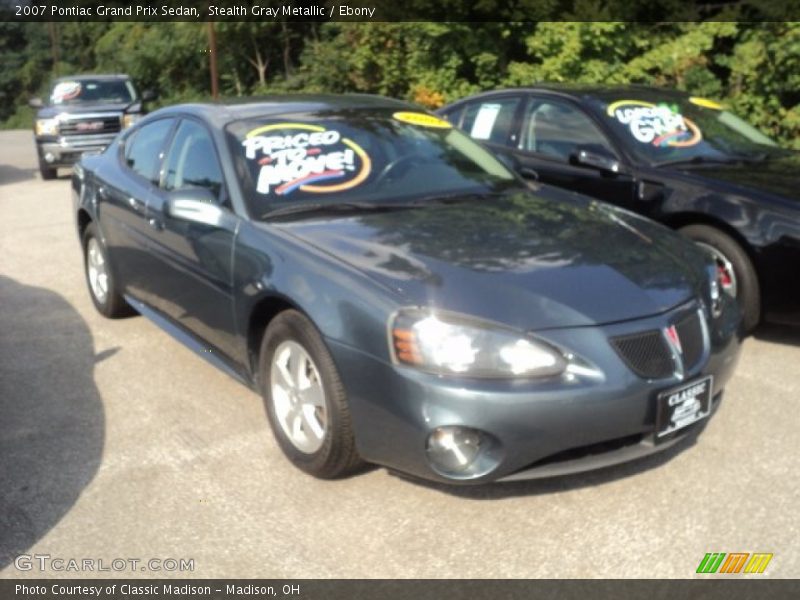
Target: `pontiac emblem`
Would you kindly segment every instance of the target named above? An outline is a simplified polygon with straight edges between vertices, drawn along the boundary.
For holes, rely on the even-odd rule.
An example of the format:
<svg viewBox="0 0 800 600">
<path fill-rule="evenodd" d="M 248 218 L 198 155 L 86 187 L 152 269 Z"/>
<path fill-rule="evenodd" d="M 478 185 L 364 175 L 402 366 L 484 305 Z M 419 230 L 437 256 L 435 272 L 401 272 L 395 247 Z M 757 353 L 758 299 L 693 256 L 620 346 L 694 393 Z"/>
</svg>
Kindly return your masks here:
<svg viewBox="0 0 800 600">
<path fill-rule="evenodd" d="M 678 354 L 683 354 L 681 342 L 675 326 L 674 325 L 664 329 L 664 332 L 671 345 Z"/>
</svg>

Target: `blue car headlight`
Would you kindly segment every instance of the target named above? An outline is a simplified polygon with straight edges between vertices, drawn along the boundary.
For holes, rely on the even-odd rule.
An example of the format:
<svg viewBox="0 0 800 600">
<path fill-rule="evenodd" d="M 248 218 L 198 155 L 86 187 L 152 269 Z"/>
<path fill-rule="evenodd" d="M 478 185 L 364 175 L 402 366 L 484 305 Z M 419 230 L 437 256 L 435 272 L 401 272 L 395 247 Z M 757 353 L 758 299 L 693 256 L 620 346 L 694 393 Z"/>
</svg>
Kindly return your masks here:
<svg viewBox="0 0 800 600">
<path fill-rule="evenodd" d="M 399 310 L 389 322 L 391 352 L 395 362 L 439 374 L 447 374 L 483 378 L 532 378 L 549 377 L 561 374 L 567 368 L 567 362 L 562 353 L 547 343 L 515 330 L 451 312 L 414 308 Z"/>
</svg>

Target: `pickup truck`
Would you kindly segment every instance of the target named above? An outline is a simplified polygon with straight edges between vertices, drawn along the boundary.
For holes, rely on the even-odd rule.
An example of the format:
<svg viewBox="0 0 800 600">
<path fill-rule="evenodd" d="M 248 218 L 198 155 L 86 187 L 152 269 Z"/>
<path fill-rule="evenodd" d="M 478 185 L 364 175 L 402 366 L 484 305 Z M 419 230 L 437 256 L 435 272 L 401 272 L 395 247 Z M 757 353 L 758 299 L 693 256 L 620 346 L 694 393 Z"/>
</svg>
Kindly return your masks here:
<svg viewBox="0 0 800 600">
<path fill-rule="evenodd" d="M 155 99 L 155 93 L 148 91 L 140 94 L 130 77 L 124 74 L 106 75 L 91 75 L 59 77 L 50 84 L 48 97 L 45 102 L 40 98 L 32 98 L 28 103 L 37 110 L 34 127 L 35 140 L 41 177 L 46 180 L 56 178 L 58 167 L 69 167 L 79 160 L 83 153 L 102 151 L 120 131 L 130 126 L 145 114 L 143 103 Z"/>
</svg>

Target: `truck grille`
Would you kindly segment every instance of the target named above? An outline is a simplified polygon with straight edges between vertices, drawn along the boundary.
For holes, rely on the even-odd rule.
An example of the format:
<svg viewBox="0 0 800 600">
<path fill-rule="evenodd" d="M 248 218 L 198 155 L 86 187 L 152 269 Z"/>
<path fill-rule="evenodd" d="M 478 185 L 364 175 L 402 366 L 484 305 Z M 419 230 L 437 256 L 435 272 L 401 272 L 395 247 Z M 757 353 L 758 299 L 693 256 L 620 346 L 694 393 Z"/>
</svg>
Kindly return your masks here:
<svg viewBox="0 0 800 600">
<path fill-rule="evenodd" d="M 669 377 L 675 372 L 676 367 L 670 346 L 663 332 L 658 329 L 610 338 L 611 345 L 631 370 L 641 377 L 649 379 L 657 379 Z M 705 337 L 700 314 L 695 311 L 681 318 L 675 325 L 681 349 L 680 357 L 684 372 L 695 368 L 703 356 L 705 347 Z"/>
<path fill-rule="evenodd" d="M 60 135 L 82 135 L 103 134 L 116 133 L 120 131 L 121 125 L 119 116 L 99 116 L 95 117 L 71 118 L 62 122 L 59 129 Z"/>
</svg>

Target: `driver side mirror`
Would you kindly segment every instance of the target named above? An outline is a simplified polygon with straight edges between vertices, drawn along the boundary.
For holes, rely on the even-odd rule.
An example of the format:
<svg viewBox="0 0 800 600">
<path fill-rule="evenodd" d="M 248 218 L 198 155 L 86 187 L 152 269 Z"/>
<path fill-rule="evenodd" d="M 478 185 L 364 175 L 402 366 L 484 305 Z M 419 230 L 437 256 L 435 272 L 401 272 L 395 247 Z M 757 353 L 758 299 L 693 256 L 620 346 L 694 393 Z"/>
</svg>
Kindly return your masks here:
<svg viewBox="0 0 800 600">
<path fill-rule="evenodd" d="M 207 188 L 189 188 L 176 190 L 169 195 L 164 209 L 167 216 L 175 219 L 224 229 L 233 230 L 236 224 L 236 217 L 227 209 L 219 205 L 213 194 Z"/>
<path fill-rule="evenodd" d="M 38 97 L 34 97 L 29 99 L 28 103 L 30 107 L 37 109 L 42 108 L 44 104 L 43 103 L 42 99 Z"/>
<path fill-rule="evenodd" d="M 619 160 L 608 149 L 601 145 L 597 144 L 581 144 L 576 147 L 570 158 L 570 162 L 576 165 L 598 169 L 602 171 L 614 174 L 620 174 L 624 172 L 623 167 Z"/>
</svg>

